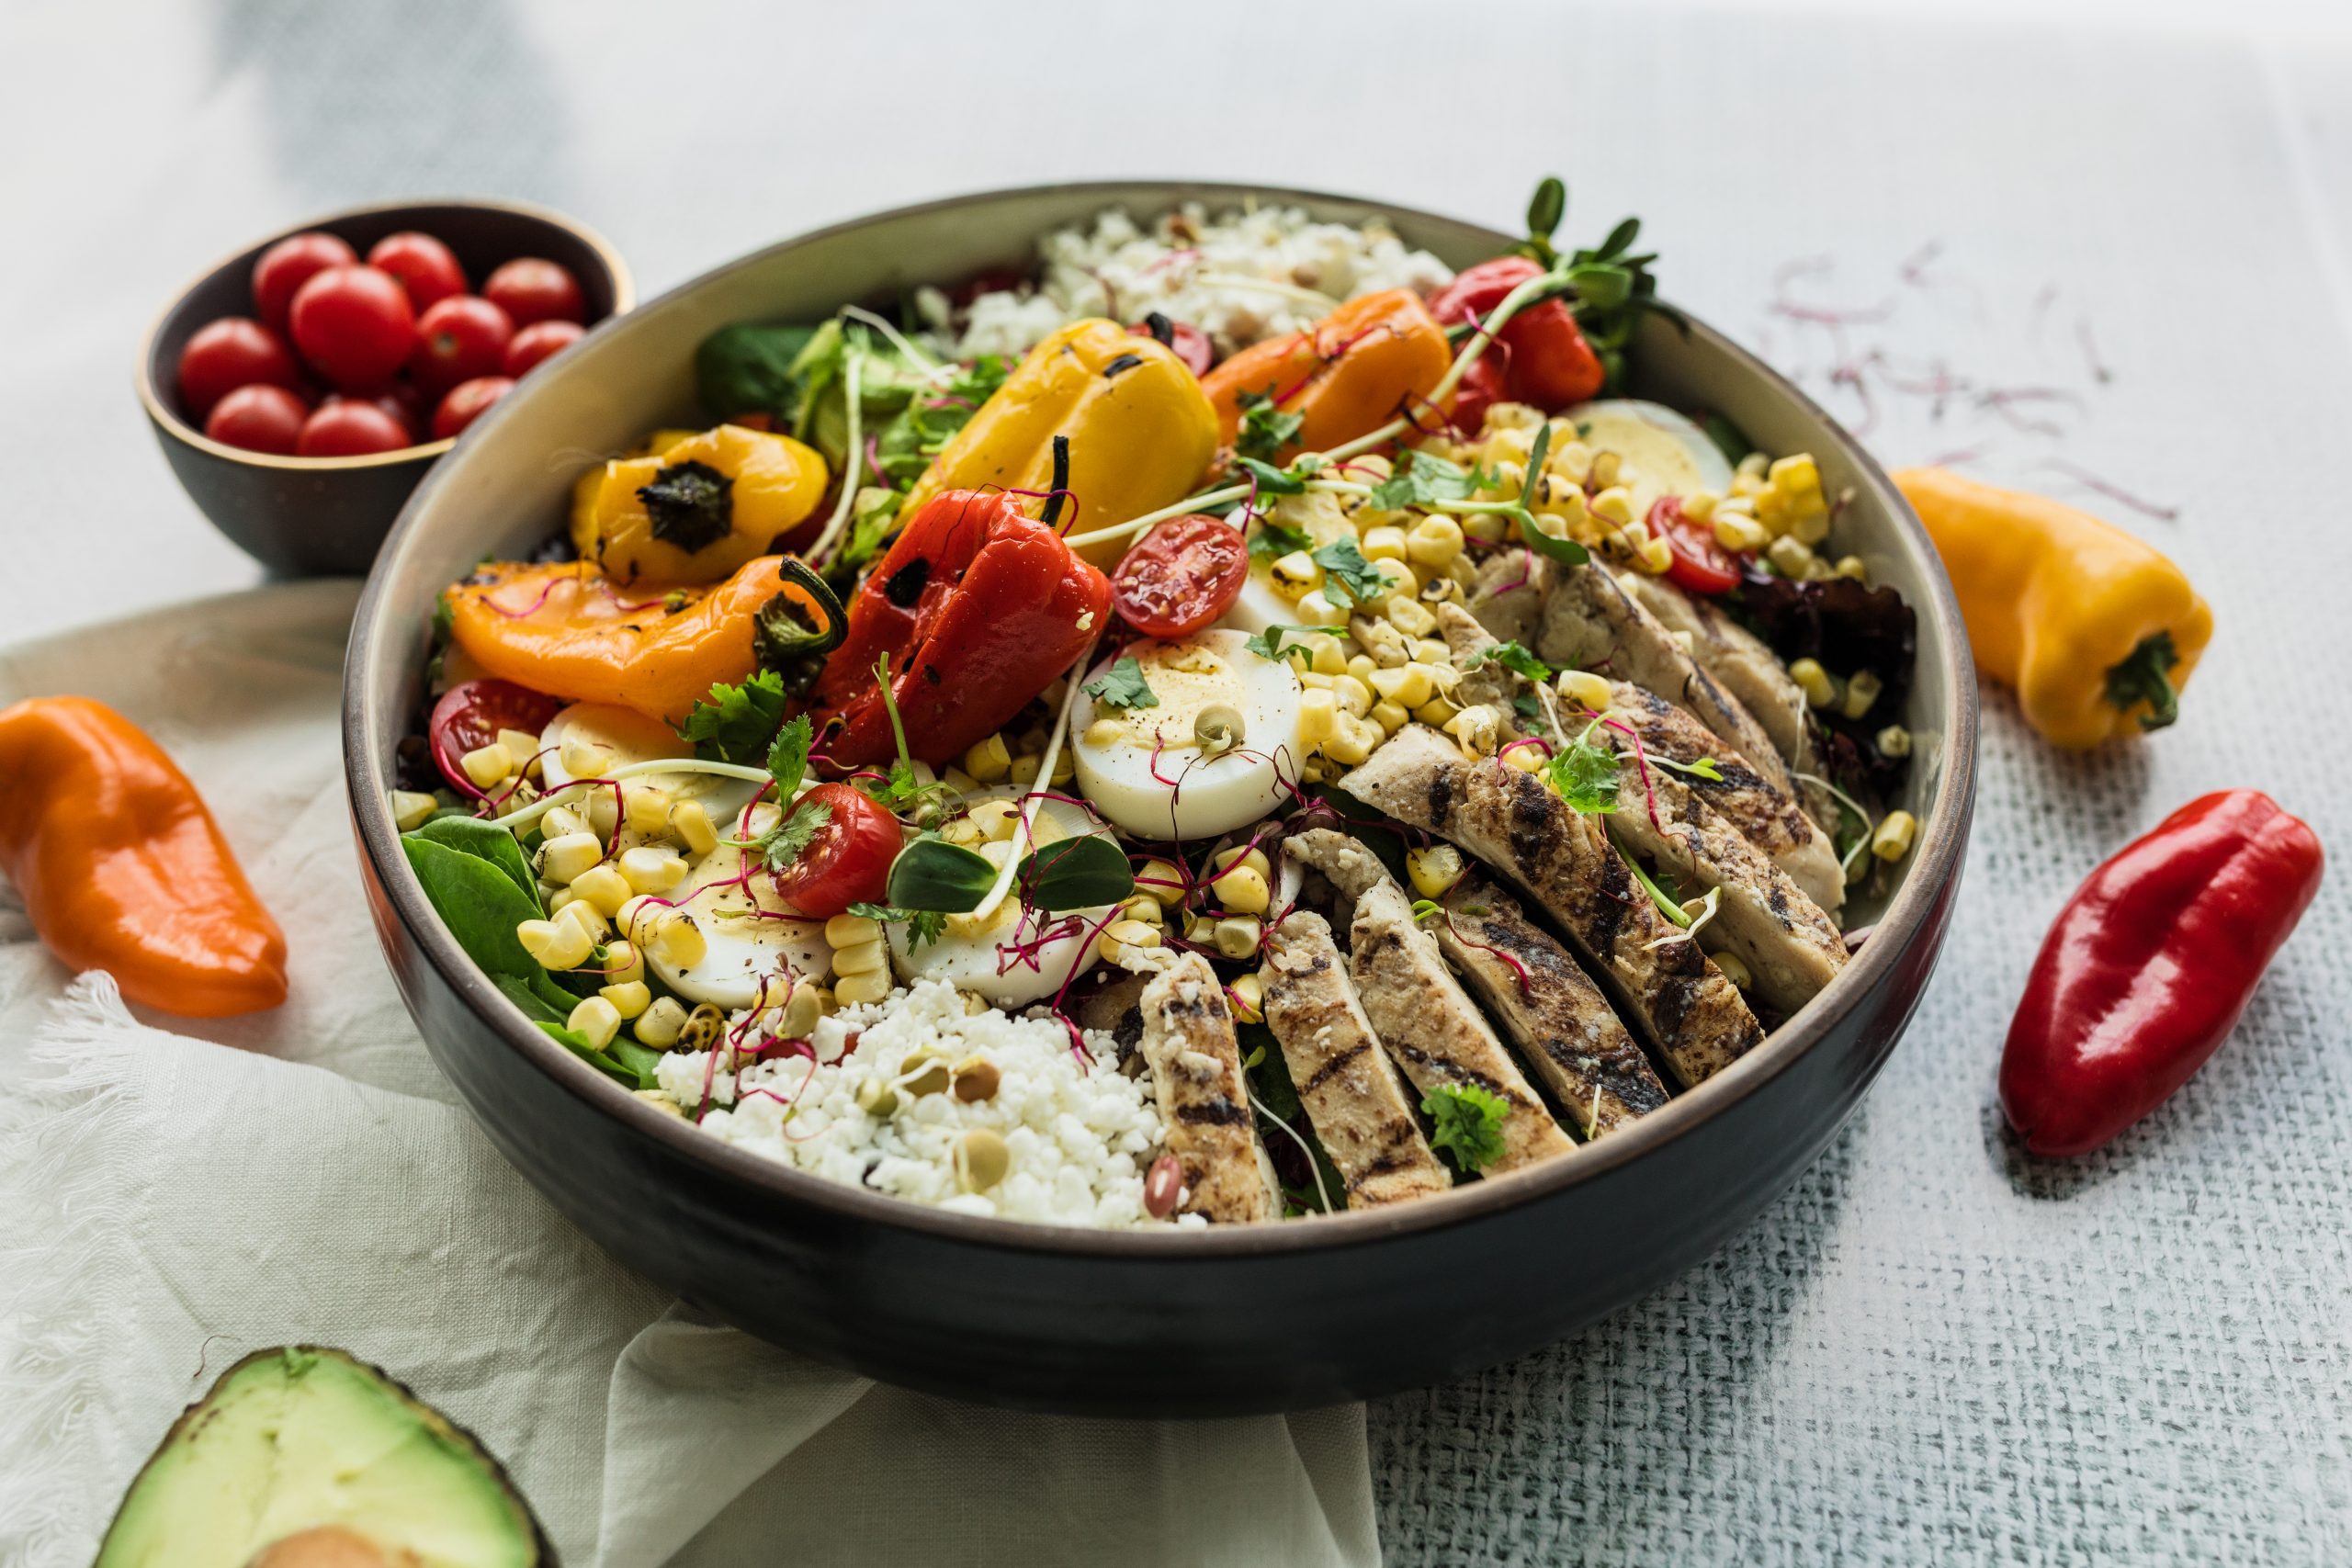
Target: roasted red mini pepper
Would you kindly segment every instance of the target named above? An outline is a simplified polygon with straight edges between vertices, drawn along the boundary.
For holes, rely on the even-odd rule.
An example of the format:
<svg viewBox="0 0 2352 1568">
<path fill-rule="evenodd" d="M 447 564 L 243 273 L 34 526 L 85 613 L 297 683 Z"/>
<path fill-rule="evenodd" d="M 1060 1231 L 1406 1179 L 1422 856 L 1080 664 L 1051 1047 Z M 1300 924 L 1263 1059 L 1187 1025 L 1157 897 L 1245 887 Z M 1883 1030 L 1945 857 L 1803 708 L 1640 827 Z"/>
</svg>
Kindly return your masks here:
<svg viewBox="0 0 2352 1568">
<path fill-rule="evenodd" d="M 2188 804 L 2098 868 L 2068 904 L 2045 939 L 2008 1034 L 1998 1083 L 2005 1113 L 2035 1154 L 2070 1156 L 2101 1147 L 2167 1099 L 2199 1069 L 2233 1029 L 2269 962 L 2316 894 L 2324 863 L 2322 847 L 2310 828 L 2257 790 L 2212 793 Z"/>
<path fill-rule="evenodd" d="M 1553 299 L 1519 310 L 1497 335 L 1496 345 L 1480 357 L 1482 363 L 1499 360 L 1504 396 L 1551 412 L 1592 399 L 1603 389 L 1605 370 L 1564 300 Z M 1445 326 L 1482 321 L 1517 287 L 1540 275 L 1544 269 L 1529 257 L 1511 254 L 1465 269 L 1429 301 L 1431 314 Z"/>
<path fill-rule="evenodd" d="M 895 755 L 895 740 L 876 673 L 877 660 L 888 658 L 892 694 L 911 754 L 928 762 L 944 762 L 996 731 L 1082 654 L 1103 626 L 1109 604 L 1109 581 L 1101 570 L 1076 556 L 1053 529 L 1022 514 L 1011 494 L 952 490 L 922 505 L 849 606 L 846 643 L 830 656 L 811 708 L 822 729 L 817 750 L 838 764 L 861 765 Z"/>
</svg>

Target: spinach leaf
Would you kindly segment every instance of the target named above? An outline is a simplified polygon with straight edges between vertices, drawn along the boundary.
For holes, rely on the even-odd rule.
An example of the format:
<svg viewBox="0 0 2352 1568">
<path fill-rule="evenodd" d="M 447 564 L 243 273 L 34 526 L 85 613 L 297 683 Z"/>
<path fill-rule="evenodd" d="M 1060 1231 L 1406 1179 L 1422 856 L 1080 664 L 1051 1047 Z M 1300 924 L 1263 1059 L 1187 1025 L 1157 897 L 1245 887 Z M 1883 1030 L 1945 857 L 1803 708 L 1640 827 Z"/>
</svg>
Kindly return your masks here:
<svg viewBox="0 0 2352 1568">
<path fill-rule="evenodd" d="M 543 918 L 536 896 L 524 893 L 505 869 L 496 863 L 429 838 L 410 834 L 402 837 L 402 848 L 434 907 L 469 957 L 488 975 L 535 977 L 546 973 L 522 945 L 514 931 L 522 922 Z"/>
<path fill-rule="evenodd" d="M 1091 834 L 1050 842 L 1030 852 L 1015 875 L 1024 901 L 1032 907 L 1054 912 L 1118 903 L 1133 896 L 1136 883 L 1125 855 L 1111 839 Z"/>
<path fill-rule="evenodd" d="M 702 341 L 695 353 L 695 367 L 699 400 L 713 418 L 725 419 L 750 412 L 764 413 L 781 421 L 794 416 L 801 384 L 794 363 L 818 332 L 813 326 L 739 323 L 720 329 Z"/>
<path fill-rule="evenodd" d="M 535 876 L 513 832 L 479 818 L 461 815 L 436 818 L 413 831 L 412 837 L 429 840 L 492 863 L 514 882 L 529 902 L 533 912 L 525 918 L 541 918 L 544 914 Z"/>
</svg>

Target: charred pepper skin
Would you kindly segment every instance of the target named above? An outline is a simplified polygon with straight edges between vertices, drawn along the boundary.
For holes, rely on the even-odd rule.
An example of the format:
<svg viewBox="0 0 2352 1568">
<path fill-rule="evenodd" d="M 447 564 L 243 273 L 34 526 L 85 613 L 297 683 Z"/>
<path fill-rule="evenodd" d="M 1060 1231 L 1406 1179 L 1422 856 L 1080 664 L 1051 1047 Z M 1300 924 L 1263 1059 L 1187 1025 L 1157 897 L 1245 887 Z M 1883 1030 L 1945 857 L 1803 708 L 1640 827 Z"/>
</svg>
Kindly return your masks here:
<svg viewBox="0 0 2352 1568">
<path fill-rule="evenodd" d="M 2211 794 L 2191 802 L 2100 866 L 2074 896 L 2045 939 L 2008 1033 L 1998 1081 L 2003 1111 L 2031 1153 L 2059 1157 L 2086 1153 L 2109 1143 L 2168 1099 L 2200 1067 L 2233 1028 L 2269 963 L 2315 895 L 2323 876 L 2324 852 L 2312 829 L 2259 791 L 2241 789 Z"/>
<path fill-rule="evenodd" d="M 0 867 L 17 886 L 40 938 L 62 962 L 76 971 L 106 969 L 127 998 L 182 1017 L 222 1017 L 280 1006 L 288 993 L 286 939 L 252 888 L 193 784 L 153 740 L 119 713 L 89 698 L 61 696 L 27 700 L 0 712 Z"/>
</svg>

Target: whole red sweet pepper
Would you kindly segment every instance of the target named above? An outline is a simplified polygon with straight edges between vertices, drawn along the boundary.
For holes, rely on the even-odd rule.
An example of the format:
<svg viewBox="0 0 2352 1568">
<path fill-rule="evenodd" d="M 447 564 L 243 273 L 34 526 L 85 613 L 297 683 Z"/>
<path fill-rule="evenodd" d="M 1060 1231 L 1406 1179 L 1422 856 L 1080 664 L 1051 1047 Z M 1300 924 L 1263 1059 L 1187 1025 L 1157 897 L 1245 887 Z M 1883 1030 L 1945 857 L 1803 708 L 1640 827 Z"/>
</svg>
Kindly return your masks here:
<svg viewBox="0 0 2352 1568">
<path fill-rule="evenodd" d="M 1564 300 L 1552 299 L 1518 311 L 1497 335 L 1496 344 L 1481 359 L 1500 359 L 1506 397 L 1551 412 L 1595 398 L 1602 389 L 1606 372 Z M 1443 325 L 1482 321 L 1516 288 L 1544 270 L 1532 258 L 1511 255 L 1487 262 L 1464 271 L 1428 302 L 1430 312 Z"/>
<path fill-rule="evenodd" d="M 1014 496 L 996 491 L 951 490 L 923 504 L 848 605 L 845 643 L 831 655 L 813 694 L 811 711 L 820 728 L 818 750 L 839 765 L 863 765 L 895 756 L 895 739 L 876 672 L 877 660 L 888 656 L 892 694 L 911 754 L 928 762 L 944 763 L 999 729 L 1089 649 L 1107 617 L 1110 587 L 1104 573 L 1072 552 L 1055 530 L 1021 513 Z"/>
<path fill-rule="evenodd" d="M 2233 1029 L 2266 968 L 2311 902 L 2321 882 L 2324 853 L 2313 831 L 2259 791 L 2242 789 L 2212 793 L 2189 803 L 2097 869 L 2065 908 L 2045 939 L 2007 1036 L 1998 1085 L 2005 1113 L 2034 1154 L 2071 1156 L 2104 1145 L 2167 1099 L 2199 1069 Z"/>
</svg>

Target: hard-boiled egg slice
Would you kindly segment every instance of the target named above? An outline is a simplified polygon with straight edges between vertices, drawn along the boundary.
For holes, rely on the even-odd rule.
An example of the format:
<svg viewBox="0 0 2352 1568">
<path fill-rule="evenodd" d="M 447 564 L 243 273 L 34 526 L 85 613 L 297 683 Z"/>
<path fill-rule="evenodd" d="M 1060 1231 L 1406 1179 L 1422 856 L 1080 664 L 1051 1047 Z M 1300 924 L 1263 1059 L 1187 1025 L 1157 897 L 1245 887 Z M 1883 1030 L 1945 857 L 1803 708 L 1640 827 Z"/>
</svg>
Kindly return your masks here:
<svg viewBox="0 0 2352 1568">
<path fill-rule="evenodd" d="M 831 967 L 831 950 L 823 936 L 824 921 L 798 918 L 774 895 L 771 879 L 763 872 L 742 877 L 744 851 L 725 841 L 693 865 L 686 880 L 671 897 L 690 894 L 674 907 L 694 919 L 705 940 L 706 954 L 691 967 L 682 968 L 665 962 L 656 943 L 644 946 L 647 964 L 666 985 L 692 1002 L 711 1002 L 729 1011 L 780 1001 L 789 990 L 786 975 L 819 976 Z"/>
<path fill-rule="evenodd" d="M 1287 662 L 1266 660 L 1248 649 L 1245 633 L 1213 627 L 1175 641 L 1142 639 L 1121 651 L 1136 660 L 1157 703 L 1134 708 L 1114 707 L 1081 690 L 1072 717 L 1071 740 L 1079 791 L 1114 827 L 1136 837 L 1159 840 L 1209 838 L 1255 821 L 1288 797 L 1285 781 L 1296 781 L 1307 753 L 1300 729 L 1301 684 Z M 1221 756 L 1204 756 L 1196 731 L 1203 711 L 1221 705 L 1242 719 L 1238 745 Z M 1090 674 L 1087 684 L 1108 673 L 1113 661 L 1105 660 Z"/>
<path fill-rule="evenodd" d="M 559 710 L 540 737 L 542 776 L 550 790 L 579 781 L 564 765 L 563 753 L 567 740 L 594 747 L 605 776 L 628 764 L 671 758 L 692 758 L 695 749 L 662 722 L 615 705 L 581 703 Z M 661 786 L 675 800 L 701 799 L 716 823 L 751 800 L 756 785 L 702 773 L 682 771 L 644 775 L 628 782 Z"/>
<path fill-rule="evenodd" d="M 1628 470 L 1619 480 L 1631 491 L 1635 516 L 1645 518 L 1652 504 L 1662 495 L 1681 496 L 1704 489 L 1720 496 L 1728 493 L 1733 479 L 1733 467 L 1702 428 L 1681 413 L 1662 404 L 1636 400 L 1608 400 L 1578 405 L 1566 412 L 1577 426 L 1581 442 L 1593 450 L 1616 452 Z"/>
<path fill-rule="evenodd" d="M 887 928 L 896 972 L 904 984 L 927 979 L 945 980 L 1001 1008 L 1014 1009 L 1055 995 L 1073 973 L 1092 965 L 1098 956 L 1094 936 L 1109 911 L 1108 906 L 1042 914 L 1023 909 L 1016 897 L 1006 898 L 983 928 L 975 930 L 968 919 L 951 919 L 950 927 L 938 940 L 911 947 L 906 924 L 895 922 Z M 1035 843 L 1044 844 L 1103 829 L 1085 810 L 1064 801 L 1040 800 L 1035 819 Z M 1024 792 L 1012 785 L 967 793 L 967 806 L 989 799 L 1018 799 Z"/>
</svg>

